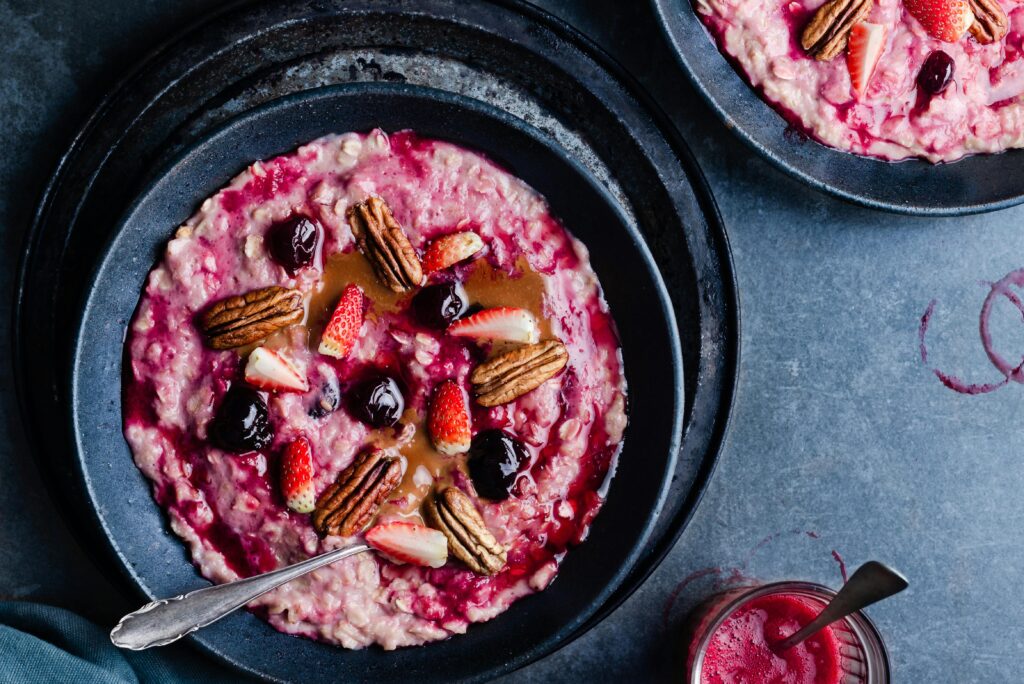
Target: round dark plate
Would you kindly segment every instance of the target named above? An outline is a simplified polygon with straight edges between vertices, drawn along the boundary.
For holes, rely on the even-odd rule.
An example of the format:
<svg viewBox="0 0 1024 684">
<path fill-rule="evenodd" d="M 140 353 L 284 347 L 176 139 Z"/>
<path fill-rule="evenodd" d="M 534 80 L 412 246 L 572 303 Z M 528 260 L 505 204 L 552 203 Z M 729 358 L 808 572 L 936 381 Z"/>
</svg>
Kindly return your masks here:
<svg viewBox="0 0 1024 684">
<path fill-rule="evenodd" d="M 994 155 L 975 155 L 952 163 L 935 165 L 917 158 L 894 163 L 834 150 L 793 131 L 784 118 L 762 99 L 718 49 L 714 40 L 698 17 L 690 0 L 652 0 L 661 25 L 680 63 L 702 95 L 730 129 L 779 168 L 816 188 L 861 205 L 900 213 L 935 216 L 968 214 L 1000 209 L 1024 202 L 1024 177 L 1019 172 L 1024 159 L 1024 152 L 1016 150 Z"/>
<path fill-rule="evenodd" d="M 266 1 L 233 5 L 182 32 L 147 58 L 104 101 L 76 135 L 44 193 L 26 241 L 15 296 L 14 345 L 15 380 L 35 458 L 76 536 L 108 574 L 115 576 L 125 570 L 91 511 L 91 500 L 77 468 L 69 413 L 72 339 L 68 322 L 77 320 L 99 256 L 129 206 L 167 164 L 230 118 L 274 99 L 329 84 L 382 81 L 423 85 L 481 100 L 541 129 L 603 185 L 640 228 L 668 287 L 680 334 L 685 371 L 683 436 L 669 490 L 647 544 L 621 586 L 563 644 L 611 612 L 640 585 L 674 544 L 701 497 L 727 425 L 738 363 L 738 309 L 728 247 L 715 203 L 690 153 L 658 108 L 609 58 L 573 29 L 526 3 L 510 0 L 469 3 L 458 0 L 327 0 L 291 2 Z M 148 252 L 137 257 L 148 267 L 157 256 Z M 183 553 L 167 562 L 182 563 Z M 143 596 L 131 590 L 133 603 Z"/>
<path fill-rule="evenodd" d="M 287 152 L 302 143 L 333 132 L 364 131 L 379 126 L 389 131 L 410 128 L 425 136 L 446 139 L 483 152 L 546 196 L 553 212 L 587 247 L 620 332 L 630 403 L 630 422 L 611 491 L 586 543 L 569 553 L 556 581 L 543 592 L 514 604 L 507 613 L 444 642 L 389 653 L 374 647 L 352 652 L 278 633 L 254 616 L 240 611 L 190 637 L 240 667 L 274 678 L 308 682 L 366 679 L 397 682 L 490 677 L 547 653 L 581 626 L 621 584 L 639 558 L 663 503 L 676 461 L 682 429 L 682 363 L 676 326 L 668 294 L 642 237 L 613 198 L 555 143 L 525 123 L 475 100 L 416 86 L 378 83 L 326 87 L 282 98 L 244 113 L 192 147 L 142 191 L 102 257 L 86 297 L 73 364 L 71 403 L 79 466 L 99 522 L 137 587 L 150 599 L 178 595 L 201 585 L 176 538 L 164 534 L 166 519 L 148 498 L 151 486 L 135 466 L 121 432 L 120 377 L 125 332 L 155 255 L 201 202 L 254 161 Z"/>
</svg>

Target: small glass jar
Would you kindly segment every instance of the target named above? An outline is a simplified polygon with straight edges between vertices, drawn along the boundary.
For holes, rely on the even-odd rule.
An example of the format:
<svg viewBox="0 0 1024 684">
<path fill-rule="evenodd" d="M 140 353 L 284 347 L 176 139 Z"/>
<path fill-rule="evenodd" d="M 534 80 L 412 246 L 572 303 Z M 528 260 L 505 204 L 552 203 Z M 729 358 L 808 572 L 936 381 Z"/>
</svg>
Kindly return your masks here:
<svg viewBox="0 0 1024 684">
<path fill-rule="evenodd" d="M 783 595 L 796 596 L 821 605 L 822 610 L 837 592 L 822 585 L 797 581 L 785 581 L 749 587 L 738 587 L 713 596 L 694 611 L 688 621 L 689 650 L 687 660 L 687 683 L 692 684 L 703 684 L 702 677 L 705 656 L 716 632 L 731 615 L 751 601 L 768 595 Z M 842 674 L 840 684 L 889 684 L 890 674 L 888 655 L 880 635 L 871 620 L 860 611 L 830 625 L 839 645 L 839 663 Z"/>
</svg>

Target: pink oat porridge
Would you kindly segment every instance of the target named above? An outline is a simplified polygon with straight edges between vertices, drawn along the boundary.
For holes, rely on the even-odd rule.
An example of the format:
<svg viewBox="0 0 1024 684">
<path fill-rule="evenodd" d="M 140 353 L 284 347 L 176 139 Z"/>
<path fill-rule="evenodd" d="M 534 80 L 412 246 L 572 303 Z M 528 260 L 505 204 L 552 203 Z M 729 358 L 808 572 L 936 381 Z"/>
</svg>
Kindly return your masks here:
<svg viewBox="0 0 1024 684">
<path fill-rule="evenodd" d="M 535 191 L 479 155 L 446 142 L 378 131 L 327 136 L 284 156 L 253 163 L 178 228 L 146 284 L 127 338 L 123 425 L 135 459 L 201 573 L 217 584 L 261 573 L 364 539 L 374 548 L 298 578 L 249 605 L 278 630 L 352 648 L 378 644 L 387 650 L 446 638 L 500 614 L 518 599 L 547 587 L 568 547 L 584 540 L 614 469 L 626 423 L 626 390 L 617 334 L 585 247 L 565 230 Z"/>
<path fill-rule="evenodd" d="M 1024 8 L 1012 0 L 695 0 L 695 8 L 723 51 L 770 104 L 780 111 L 794 127 L 824 144 L 853 153 L 894 161 L 917 156 L 933 162 L 949 162 L 974 153 L 993 153 L 1024 145 Z"/>
</svg>

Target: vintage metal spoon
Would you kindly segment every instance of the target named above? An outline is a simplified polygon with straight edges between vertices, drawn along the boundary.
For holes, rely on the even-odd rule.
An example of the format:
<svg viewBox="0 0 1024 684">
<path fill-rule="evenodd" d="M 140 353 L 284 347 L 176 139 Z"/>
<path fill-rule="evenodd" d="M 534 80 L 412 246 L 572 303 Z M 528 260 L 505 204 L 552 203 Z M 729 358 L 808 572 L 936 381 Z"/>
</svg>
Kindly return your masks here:
<svg viewBox="0 0 1024 684">
<path fill-rule="evenodd" d="M 798 644 L 832 623 L 872 604 L 902 591 L 908 587 L 908 581 L 898 572 L 877 561 L 869 561 L 858 568 L 815 620 L 774 647 L 775 653 L 780 653 Z"/>
<path fill-rule="evenodd" d="M 140 650 L 169 644 L 216 621 L 276 587 L 324 566 L 369 549 L 365 544 L 356 544 L 327 552 L 284 568 L 233 582 L 204 588 L 171 598 L 156 600 L 123 617 L 111 632 L 110 639 L 115 646 L 132 650 Z"/>
</svg>

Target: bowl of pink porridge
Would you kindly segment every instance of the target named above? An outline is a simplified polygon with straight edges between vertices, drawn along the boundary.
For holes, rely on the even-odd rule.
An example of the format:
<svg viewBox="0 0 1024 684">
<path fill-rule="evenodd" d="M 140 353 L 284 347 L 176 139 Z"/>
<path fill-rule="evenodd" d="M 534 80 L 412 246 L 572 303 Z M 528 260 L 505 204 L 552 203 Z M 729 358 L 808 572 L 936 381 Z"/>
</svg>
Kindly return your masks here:
<svg viewBox="0 0 1024 684">
<path fill-rule="evenodd" d="M 316 681 L 348 676 L 424 681 L 486 677 L 515 667 L 570 639 L 632 569 L 662 505 L 680 440 L 682 369 L 675 323 L 663 283 L 631 219 L 605 190 L 543 134 L 482 104 L 419 87 L 373 85 L 327 88 L 276 101 L 222 126 L 159 174 L 129 211 L 98 267 L 79 326 L 72 391 L 79 461 L 99 520 L 141 594 L 156 597 L 258 574 L 364 537 L 375 549 L 286 585 L 193 637 L 198 644 L 246 669 L 278 678 Z M 119 404 L 121 425 L 97 418 Z"/>
<path fill-rule="evenodd" d="M 867 206 L 905 213 L 939 215 L 967 214 L 1012 206 L 1024 199 L 1024 186 L 1015 179 L 1024 137 L 1024 80 L 1019 76 L 1022 55 L 1019 26 L 1024 17 L 1014 3 L 989 0 L 983 3 L 955 0 L 882 0 L 867 2 L 804 0 L 783 3 L 737 2 L 730 0 L 655 0 L 654 6 L 677 59 L 706 101 L 741 138 L 779 167 L 819 189 Z"/>
</svg>

